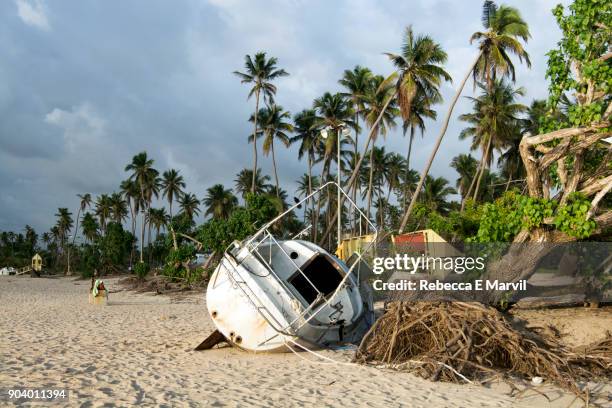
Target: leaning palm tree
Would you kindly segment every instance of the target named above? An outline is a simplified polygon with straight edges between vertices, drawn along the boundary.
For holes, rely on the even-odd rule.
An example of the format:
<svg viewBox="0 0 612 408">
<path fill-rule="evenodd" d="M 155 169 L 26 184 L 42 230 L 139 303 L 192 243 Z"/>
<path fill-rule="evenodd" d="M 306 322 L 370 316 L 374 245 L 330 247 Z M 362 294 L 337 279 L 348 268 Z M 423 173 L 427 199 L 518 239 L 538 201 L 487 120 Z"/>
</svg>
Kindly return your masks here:
<svg viewBox="0 0 612 408">
<path fill-rule="evenodd" d="M 78 232 L 80 215 L 83 211 L 91 206 L 92 202 L 92 199 L 91 194 L 87 193 L 82 195 L 81 194 L 77 194 L 77 196 L 80 200 L 79 208 L 78 209 L 76 219 L 75 232 L 74 232 L 72 244 L 74 245 L 76 237 Z"/>
<path fill-rule="evenodd" d="M 519 41 L 520 38 L 526 43 L 530 35 L 527 23 L 522 18 L 519 12 L 516 8 L 503 5 L 498 7 L 493 1 L 487 0 L 483 3 L 482 22 L 486 31 L 473 33 L 470 42 L 478 41 L 479 51 L 454 95 L 427 163 L 422 173 L 417 190 L 413 196 L 409 206 L 404 215 L 398 232 L 402 232 L 415 205 L 420 191 L 437 153 L 448 126 L 455 105 L 469 77 L 477 71 L 476 77 L 486 82 L 490 79 L 499 76 L 510 76 L 514 82 L 515 77 L 514 68 L 508 54 L 514 54 L 519 57 L 519 62 L 524 60 L 529 68 L 530 64 L 528 55 Z"/>
<path fill-rule="evenodd" d="M 184 193 L 179 200 L 179 206 L 183 215 L 185 216 L 191 221 L 193 220 L 194 216 L 198 215 L 200 212 L 199 208 L 200 202 L 194 194 L 188 193 Z"/>
<path fill-rule="evenodd" d="M 125 171 L 131 172 L 129 179 L 135 181 L 138 185 L 140 192 L 140 198 L 143 203 L 147 205 L 145 211 L 142 211 L 142 218 L 140 242 L 140 263 L 144 262 L 143 254 L 144 246 L 144 234 L 147 214 L 155 187 L 159 182 L 157 181 L 158 171 L 153 168 L 154 160 L 148 158 L 147 153 L 143 151 L 132 158 L 132 162 L 125 167 Z"/>
<path fill-rule="evenodd" d="M 245 168 L 239 172 L 234 180 L 236 191 L 240 194 L 243 199 L 246 199 L 246 195 L 251 191 L 252 187 L 252 182 L 253 178 L 252 169 L 247 169 Z M 261 175 L 261 169 L 257 169 L 255 177 L 255 185 L 254 194 L 264 194 L 268 191 L 270 186 L 269 182 L 271 179 L 269 175 Z"/>
<path fill-rule="evenodd" d="M 492 153 L 493 149 L 501 150 L 505 143 L 511 139 L 518 129 L 519 115 L 526 110 L 525 106 L 516 102 L 516 97 L 523 96 L 525 92 L 523 88 L 514 89 L 511 85 L 501 80 L 496 80 L 491 89 L 481 84 L 477 85 L 483 90 L 480 96 L 468 98 L 473 102 L 473 112 L 461 115 L 460 119 L 471 125 L 460 133 L 460 139 L 472 138 L 472 150 L 482 149 L 482 157 L 475 182 L 468 191 L 468 197 L 474 185 L 474 200 L 478 196 L 481 182 L 485 169 L 490 167 L 493 157 Z"/>
<path fill-rule="evenodd" d="M 338 82 L 347 90 L 341 94 L 350 100 L 354 114 L 355 130 L 355 140 L 354 153 L 358 154 L 359 128 L 359 116 L 365 111 L 364 99 L 373 75 L 369 68 L 363 67 L 357 65 L 351 70 L 345 70 L 342 78 Z"/>
<path fill-rule="evenodd" d="M 272 84 L 273 80 L 283 76 L 289 75 L 285 70 L 276 68 L 277 58 L 273 57 L 266 59 L 266 52 L 257 52 L 253 58 L 249 55 L 245 55 L 245 72 L 234 71 L 234 74 L 240 78 L 242 83 L 252 84 L 253 85 L 248 95 L 249 100 L 254 94 L 256 101 L 255 110 L 253 117 L 254 129 L 252 134 L 255 135 L 258 131 L 258 120 L 260 96 L 263 92 L 264 99 L 268 104 L 272 104 L 274 96 L 276 93 L 276 86 Z M 255 177 L 257 170 L 257 147 L 256 138 L 253 138 L 253 145 L 254 163 L 252 176 L 253 176 L 251 192 L 255 193 Z"/>
<path fill-rule="evenodd" d="M 486 0 L 483 5 L 482 23 L 486 31 L 482 32 L 475 32 L 469 42 L 479 42 L 480 55 L 472 71 L 474 82 L 481 81 L 486 84 L 487 89 L 491 90 L 497 77 L 510 78 L 515 82 L 515 68 L 509 54 L 515 54 L 521 62 L 525 61 L 529 68 L 531 64 L 528 53 L 524 49 L 517 37 L 527 42 L 530 35 L 527 24 L 523 20 L 517 9 L 503 5 L 498 7 L 493 0 Z"/>
<path fill-rule="evenodd" d="M 266 157 L 272 152 L 273 167 L 277 193 L 279 190 L 279 182 L 275 156 L 274 141 L 278 140 L 288 148 L 291 142 L 291 138 L 288 133 L 293 131 L 293 125 L 286 120 L 292 117 L 290 112 L 283 110 L 282 106 L 274 104 L 260 110 L 257 116 L 253 116 L 250 120 L 255 121 L 258 116 L 261 120 L 259 130 L 256 134 L 256 138 L 263 137 L 263 153 Z M 254 137 L 250 136 L 249 139 L 254 141 Z"/>
<path fill-rule="evenodd" d="M 221 184 L 217 184 L 207 189 L 207 193 L 203 201 L 203 203 L 206 209 L 205 215 L 211 215 L 214 219 L 227 219 L 231 213 L 238 204 L 238 200 L 233 194 L 231 189 L 227 189 Z"/>
<path fill-rule="evenodd" d="M 162 190 L 162 196 L 168 200 L 169 208 L 169 215 L 171 219 L 172 215 L 172 207 L 174 200 L 181 196 L 186 185 L 182 175 L 180 175 L 178 171 L 174 169 L 171 169 L 164 172 L 162 176 L 161 186 Z"/>
</svg>

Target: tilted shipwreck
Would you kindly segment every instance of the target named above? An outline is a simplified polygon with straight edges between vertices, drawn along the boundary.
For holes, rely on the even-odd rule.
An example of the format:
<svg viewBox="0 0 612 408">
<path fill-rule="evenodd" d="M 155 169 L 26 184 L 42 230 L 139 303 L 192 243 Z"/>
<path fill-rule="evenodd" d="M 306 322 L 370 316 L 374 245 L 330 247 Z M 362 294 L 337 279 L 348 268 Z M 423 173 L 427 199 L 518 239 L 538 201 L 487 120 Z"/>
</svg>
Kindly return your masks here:
<svg viewBox="0 0 612 408">
<path fill-rule="evenodd" d="M 207 288 L 206 299 L 209 314 L 218 330 L 195 349 L 207 349 L 222 341 L 246 350 L 260 352 L 286 351 L 296 345 L 306 347 L 325 347 L 358 341 L 373 323 L 373 309 L 371 292 L 360 283 L 359 270 L 363 265 L 360 254 L 354 255 L 349 265 L 314 243 L 298 239 L 278 239 L 271 232 L 273 226 L 308 200 L 317 198 L 325 188 L 338 187 L 336 183 L 331 182 L 324 185 L 261 228 L 257 233 L 243 241 L 234 243 L 226 252 L 211 277 Z M 353 209 L 351 213 L 366 218 L 343 190 L 339 190 Z"/>
</svg>

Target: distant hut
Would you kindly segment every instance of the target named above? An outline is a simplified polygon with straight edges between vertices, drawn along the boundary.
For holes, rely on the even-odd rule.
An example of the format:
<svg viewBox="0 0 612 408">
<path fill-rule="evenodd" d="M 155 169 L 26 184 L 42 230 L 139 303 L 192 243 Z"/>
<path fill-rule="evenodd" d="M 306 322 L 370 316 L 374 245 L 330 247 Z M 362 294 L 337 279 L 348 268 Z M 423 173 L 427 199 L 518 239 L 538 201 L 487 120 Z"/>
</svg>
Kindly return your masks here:
<svg viewBox="0 0 612 408">
<path fill-rule="evenodd" d="M 39 273 L 43 270 L 42 269 L 43 261 L 41 256 L 37 253 L 32 257 L 31 264 L 32 270 Z"/>
</svg>

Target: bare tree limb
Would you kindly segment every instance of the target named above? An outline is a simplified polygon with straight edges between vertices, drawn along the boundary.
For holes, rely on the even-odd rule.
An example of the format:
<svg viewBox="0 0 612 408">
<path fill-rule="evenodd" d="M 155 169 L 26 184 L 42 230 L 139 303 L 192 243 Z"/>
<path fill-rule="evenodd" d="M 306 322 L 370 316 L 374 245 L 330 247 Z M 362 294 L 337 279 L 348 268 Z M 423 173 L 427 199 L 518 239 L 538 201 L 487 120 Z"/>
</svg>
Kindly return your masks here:
<svg viewBox="0 0 612 408">
<path fill-rule="evenodd" d="M 587 197 L 607 188 L 609 192 L 609 187 L 612 183 L 612 175 L 609 175 L 608 177 L 600 179 L 586 186 L 586 187 L 579 191 Z"/>
<path fill-rule="evenodd" d="M 596 194 L 591 203 L 591 206 L 586 216 L 587 220 L 591 218 L 595 213 L 597 210 L 599 203 L 604 197 L 612 188 L 612 175 L 611 178 L 609 182 Z"/>
</svg>

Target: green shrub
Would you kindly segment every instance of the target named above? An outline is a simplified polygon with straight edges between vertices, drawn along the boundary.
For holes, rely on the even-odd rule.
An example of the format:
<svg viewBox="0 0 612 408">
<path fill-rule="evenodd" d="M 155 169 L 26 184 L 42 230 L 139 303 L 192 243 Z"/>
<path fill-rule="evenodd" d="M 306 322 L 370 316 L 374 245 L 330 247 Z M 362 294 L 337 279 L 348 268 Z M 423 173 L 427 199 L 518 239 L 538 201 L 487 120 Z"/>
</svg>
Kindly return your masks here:
<svg viewBox="0 0 612 408">
<path fill-rule="evenodd" d="M 144 279 L 146 275 L 147 275 L 149 271 L 149 267 L 147 263 L 143 262 L 138 262 L 134 267 L 134 272 L 140 279 Z"/>
</svg>

